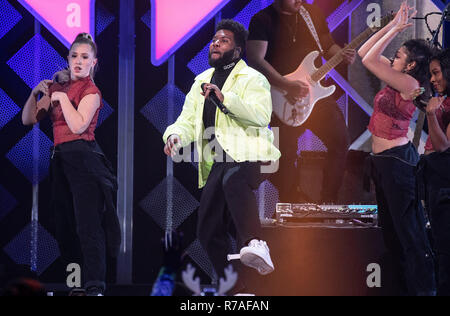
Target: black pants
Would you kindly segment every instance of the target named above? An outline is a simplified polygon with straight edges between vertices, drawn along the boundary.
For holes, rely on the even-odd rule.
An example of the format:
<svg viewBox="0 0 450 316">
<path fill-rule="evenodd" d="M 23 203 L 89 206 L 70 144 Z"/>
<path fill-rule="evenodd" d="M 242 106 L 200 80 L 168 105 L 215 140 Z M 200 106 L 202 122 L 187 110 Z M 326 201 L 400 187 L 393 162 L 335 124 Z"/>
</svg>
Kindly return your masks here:
<svg viewBox="0 0 450 316">
<path fill-rule="evenodd" d="M 422 159 L 421 166 L 424 167 L 422 180 L 426 191 L 425 199 L 428 213 L 430 218 L 435 251 L 437 256 L 437 265 L 438 295 L 445 296 L 450 296 L 450 172 L 449 168 L 450 164 L 450 151 L 443 153 L 434 153 Z"/>
<path fill-rule="evenodd" d="M 120 240 L 120 230 L 115 210 L 106 210 L 105 206 L 111 203 L 105 199 L 111 199 L 111 195 L 104 192 L 115 191 L 114 181 L 109 169 L 106 164 L 106 160 L 98 147 L 94 142 L 77 141 L 60 145 L 56 149 L 51 162 L 52 190 L 52 203 L 55 214 L 56 230 L 56 235 L 63 260 L 67 263 L 77 263 L 81 265 L 82 276 L 85 289 L 94 286 L 105 288 L 107 238 L 114 241 L 115 245 L 108 250 L 117 249 L 117 244 Z M 114 236 L 105 232 L 103 225 L 106 221 L 109 224 L 113 223 Z"/>
<path fill-rule="evenodd" d="M 413 145 L 409 144 L 391 149 L 380 154 L 372 156 L 372 174 L 376 187 L 376 193 L 379 212 L 379 220 L 381 225 L 386 246 L 400 265 L 410 295 L 424 296 L 435 295 L 436 291 L 433 256 L 426 232 L 424 212 L 417 197 L 415 169 L 419 159 L 418 153 Z"/>
<path fill-rule="evenodd" d="M 272 180 L 274 184 L 278 189 L 281 202 L 297 202 L 296 190 L 299 182 L 298 180 L 299 174 L 296 164 L 298 157 L 298 139 L 307 129 L 311 130 L 324 144 L 328 150 L 326 158 L 322 185 L 321 202 L 337 202 L 345 171 L 345 167 L 349 145 L 349 137 L 347 127 L 342 113 L 335 100 L 330 97 L 320 101 L 315 107 L 309 119 L 302 126 L 295 128 L 285 125 L 274 115 L 272 120 L 271 127 L 280 127 L 280 144 L 279 148 L 282 154 L 279 171 L 273 175 Z"/>
<path fill-rule="evenodd" d="M 267 177 L 260 172 L 261 163 L 246 162 L 242 163 L 228 162 L 222 162 L 213 164 L 211 172 L 202 193 L 198 215 L 197 235 L 202 246 L 206 251 L 218 277 L 223 277 L 225 268 L 228 264 L 226 257 L 231 253 L 230 232 L 236 232 L 238 250 L 251 240 L 260 236 L 261 228 L 256 198 L 254 192 Z"/>
</svg>

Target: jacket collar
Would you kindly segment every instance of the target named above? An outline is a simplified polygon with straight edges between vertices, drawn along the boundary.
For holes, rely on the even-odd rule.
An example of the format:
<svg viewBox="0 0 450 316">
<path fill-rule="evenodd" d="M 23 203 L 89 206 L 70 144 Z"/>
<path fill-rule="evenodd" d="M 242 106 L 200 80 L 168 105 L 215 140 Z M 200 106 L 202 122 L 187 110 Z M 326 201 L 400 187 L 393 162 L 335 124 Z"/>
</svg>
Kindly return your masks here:
<svg viewBox="0 0 450 316">
<path fill-rule="evenodd" d="M 241 59 L 236 65 L 231 73 L 229 77 L 234 77 L 242 75 L 246 75 L 249 74 L 249 68 L 245 61 Z M 214 68 L 210 68 L 196 77 L 194 81 L 200 81 L 201 83 L 206 82 L 210 82 L 215 70 Z"/>
</svg>

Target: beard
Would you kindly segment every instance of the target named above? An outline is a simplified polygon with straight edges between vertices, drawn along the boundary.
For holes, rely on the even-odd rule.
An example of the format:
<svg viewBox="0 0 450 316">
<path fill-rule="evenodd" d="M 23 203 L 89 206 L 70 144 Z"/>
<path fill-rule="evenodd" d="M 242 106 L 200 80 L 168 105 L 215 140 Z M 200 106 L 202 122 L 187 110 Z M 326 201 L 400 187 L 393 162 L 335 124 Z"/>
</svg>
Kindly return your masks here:
<svg viewBox="0 0 450 316">
<path fill-rule="evenodd" d="M 212 59 L 211 56 L 211 51 L 209 54 L 209 65 L 214 68 L 221 68 L 232 63 L 236 58 L 234 58 L 234 56 L 235 48 L 224 53 L 221 58 L 217 59 Z"/>
<path fill-rule="evenodd" d="M 296 2 L 289 4 L 285 4 L 282 0 L 281 2 L 281 9 L 286 12 L 293 13 L 297 13 L 298 11 L 298 7 L 303 4 L 303 1 L 294 1 Z"/>
</svg>

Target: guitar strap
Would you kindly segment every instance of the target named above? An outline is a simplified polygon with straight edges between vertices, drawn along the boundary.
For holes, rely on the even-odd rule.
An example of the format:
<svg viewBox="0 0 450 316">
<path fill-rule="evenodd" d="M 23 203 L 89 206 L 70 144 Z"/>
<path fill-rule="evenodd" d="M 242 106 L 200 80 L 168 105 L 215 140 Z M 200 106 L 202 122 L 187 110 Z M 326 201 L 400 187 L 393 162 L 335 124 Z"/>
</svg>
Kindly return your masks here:
<svg viewBox="0 0 450 316">
<path fill-rule="evenodd" d="M 315 40 L 322 55 L 324 54 L 324 52 L 317 32 L 312 20 L 309 12 L 302 6 L 301 7 L 299 13 L 305 21 L 310 31 L 310 32 Z"/>
</svg>

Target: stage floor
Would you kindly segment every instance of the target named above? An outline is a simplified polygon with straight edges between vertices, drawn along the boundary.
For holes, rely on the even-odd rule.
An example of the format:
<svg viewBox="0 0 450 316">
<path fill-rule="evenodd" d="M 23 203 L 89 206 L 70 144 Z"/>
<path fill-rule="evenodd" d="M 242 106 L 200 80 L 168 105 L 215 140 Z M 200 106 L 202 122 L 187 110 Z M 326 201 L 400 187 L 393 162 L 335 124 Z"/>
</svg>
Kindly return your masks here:
<svg viewBox="0 0 450 316">
<path fill-rule="evenodd" d="M 244 282 L 246 288 L 245 293 L 251 293 L 257 296 L 395 296 L 404 295 L 399 277 L 391 258 L 384 247 L 381 229 L 377 227 L 368 228 L 352 227 L 325 227 L 317 224 L 311 225 L 302 224 L 290 226 L 264 226 L 261 238 L 267 241 L 276 270 L 268 276 L 260 276 L 256 271 L 243 267 L 240 280 Z M 106 296 L 150 296 L 153 284 L 112 285 L 107 287 Z M 367 271 L 368 266 L 375 263 L 381 267 L 381 288 L 370 288 L 367 284 L 367 279 L 372 271 Z M 47 284 L 46 288 L 56 296 L 65 296 L 69 293 L 63 284 Z M 180 270 L 174 296 L 188 296 L 192 294 L 181 283 Z"/>
<path fill-rule="evenodd" d="M 290 296 L 335 296 L 355 296 L 402 295 L 401 284 L 393 262 L 384 245 L 381 228 L 361 228 L 357 227 L 349 228 L 341 228 L 301 225 L 299 226 L 267 226 L 263 228 L 263 239 L 267 241 L 270 248 L 275 267 L 274 273 L 264 277 L 259 276 L 255 271 L 247 270 L 244 276 L 245 282 L 249 289 L 254 289 L 256 295 L 267 296 L 285 295 Z M 370 264 L 378 264 L 381 269 L 381 288 L 368 288 L 367 279 L 373 270 L 367 271 Z"/>
</svg>

